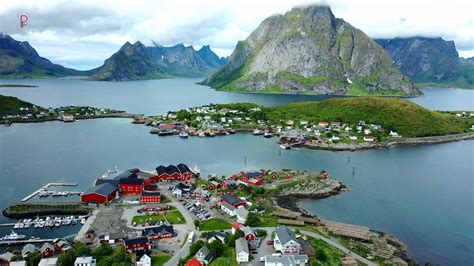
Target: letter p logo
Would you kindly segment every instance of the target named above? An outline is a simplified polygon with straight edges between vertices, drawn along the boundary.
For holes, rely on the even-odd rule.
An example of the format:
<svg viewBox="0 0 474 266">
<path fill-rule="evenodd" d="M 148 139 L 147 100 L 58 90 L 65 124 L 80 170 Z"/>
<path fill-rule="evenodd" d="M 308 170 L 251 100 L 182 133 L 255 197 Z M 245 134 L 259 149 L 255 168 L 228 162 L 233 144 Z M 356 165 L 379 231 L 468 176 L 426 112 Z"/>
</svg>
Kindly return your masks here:
<svg viewBox="0 0 474 266">
<path fill-rule="evenodd" d="M 29 16 L 25 14 L 20 14 L 19 17 L 20 28 L 23 28 L 28 25 Z"/>
</svg>

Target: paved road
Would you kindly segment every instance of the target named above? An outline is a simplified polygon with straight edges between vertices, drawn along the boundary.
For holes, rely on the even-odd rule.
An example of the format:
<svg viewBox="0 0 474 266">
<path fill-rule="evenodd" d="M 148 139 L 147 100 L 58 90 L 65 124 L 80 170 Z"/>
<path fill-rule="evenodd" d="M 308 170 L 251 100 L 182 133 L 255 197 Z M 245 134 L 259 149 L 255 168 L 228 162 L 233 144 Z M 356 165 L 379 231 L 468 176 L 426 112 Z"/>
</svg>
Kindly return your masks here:
<svg viewBox="0 0 474 266">
<path fill-rule="evenodd" d="M 378 265 L 369 260 L 359 255 L 352 252 L 348 249 L 343 246 L 336 241 L 327 238 L 317 233 L 305 230 L 300 230 L 301 233 L 324 241 L 325 242 L 339 249 L 345 253 L 345 254 L 350 256 L 361 262 L 370 266 L 375 266 Z"/>
<path fill-rule="evenodd" d="M 172 201 L 169 205 L 176 207 L 182 214 L 186 221 L 186 224 L 176 225 L 175 226 L 179 233 L 184 234 L 188 233 L 188 234 L 192 231 L 196 232 L 195 233 L 194 239 L 198 239 L 199 235 L 194 224 L 194 220 L 190 213 L 179 203 Z M 175 253 L 172 257 L 164 266 L 174 266 L 179 264 L 180 258 L 186 257 L 189 253 L 189 249 L 190 245 L 186 239 L 184 239 L 184 244 L 179 251 Z"/>
</svg>

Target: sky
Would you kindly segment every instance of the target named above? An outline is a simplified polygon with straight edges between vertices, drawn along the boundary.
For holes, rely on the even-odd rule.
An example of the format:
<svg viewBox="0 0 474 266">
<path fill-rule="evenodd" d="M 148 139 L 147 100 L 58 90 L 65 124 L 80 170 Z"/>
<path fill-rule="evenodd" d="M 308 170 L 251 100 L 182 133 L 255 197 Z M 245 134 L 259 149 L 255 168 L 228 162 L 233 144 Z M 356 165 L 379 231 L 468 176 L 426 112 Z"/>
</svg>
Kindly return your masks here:
<svg viewBox="0 0 474 266">
<path fill-rule="evenodd" d="M 295 6 L 314 4 L 325 4 L 330 6 L 335 16 L 341 18 L 360 29 L 373 38 L 385 38 L 419 36 L 438 37 L 455 41 L 460 56 L 467 57 L 474 56 L 474 1 L 464 0 L 410 0 L 328 0 L 324 1 L 296 0 L 136 0 L 77 0 L 73 1 L 55 0 L 0 0 L 0 32 L 10 34 L 14 38 L 21 41 L 28 41 L 42 56 L 62 65 L 78 69 L 90 69 L 102 65 L 104 60 L 116 51 L 127 41 L 133 42 L 140 41 L 146 45 L 152 45 L 152 41 L 164 46 L 168 46 L 180 43 L 191 45 L 196 49 L 208 43 L 219 56 L 227 56 L 231 54 L 238 40 L 243 40 L 267 17 L 274 14 L 283 14 Z M 23 13 L 29 17 L 25 27 L 20 27 L 20 17 Z"/>
</svg>

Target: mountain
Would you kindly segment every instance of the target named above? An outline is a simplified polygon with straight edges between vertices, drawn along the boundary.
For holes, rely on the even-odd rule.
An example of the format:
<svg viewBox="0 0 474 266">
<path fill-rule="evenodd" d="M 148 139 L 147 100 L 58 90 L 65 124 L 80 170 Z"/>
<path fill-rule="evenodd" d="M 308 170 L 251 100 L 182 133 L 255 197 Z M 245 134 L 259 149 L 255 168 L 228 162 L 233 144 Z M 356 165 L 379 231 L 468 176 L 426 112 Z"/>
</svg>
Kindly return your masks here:
<svg viewBox="0 0 474 266">
<path fill-rule="evenodd" d="M 257 29 L 253 31 L 247 39 L 238 43 L 227 64 L 223 66 L 220 70 L 201 83 L 222 90 L 280 93 L 341 94 L 360 95 L 373 94 L 396 95 L 411 95 L 420 93 L 408 79 L 404 76 L 393 66 L 390 56 L 377 44 L 361 31 L 355 28 L 343 20 L 335 17 L 329 7 L 313 5 L 305 7 L 297 7 L 283 15 L 274 15 L 264 20 Z"/>
<path fill-rule="evenodd" d="M 0 95 L 0 119 L 7 115 L 12 115 L 21 114 L 21 112 L 20 108 L 32 108 L 36 106 L 31 103 L 21 100 L 15 97 L 9 96 Z"/>
<path fill-rule="evenodd" d="M 88 78 L 91 80 L 118 81 L 147 79 L 164 78 L 171 76 L 165 72 L 161 66 L 152 60 L 146 48 L 140 41 L 133 44 L 126 42 L 120 49 L 104 62 L 103 66 L 100 67 L 98 72 L 90 77 Z"/>
<path fill-rule="evenodd" d="M 378 39 L 374 40 L 385 49 L 389 53 L 393 60 L 396 67 L 404 74 L 420 85 L 439 85 L 469 87 L 474 85 L 474 71 L 467 66 L 462 65 L 457 50 L 453 41 L 447 41 L 441 38 L 413 37 L 408 38 Z"/>
<path fill-rule="evenodd" d="M 464 58 L 461 57 L 460 60 L 461 63 L 464 64 L 470 65 L 474 65 L 474 57 Z"/>
<path fill-rule="evenodd" d="M 215 71 L 225 63 L 225 59 L 220 58 L 207 46 L 203 46 L 198 52 L 191 46 L 186 47 L 182 44 L 169 47 L 164 47 L 156 44 L 153 46 L 147 47 L 139 41 L 132 45 L 127 42 L 114 54 L 110 58 L 106 60 L 98 73 L 90 77 L 91 80 L 104 80 L 113 81 L 178 77 L 201 77 L 209 75 Z"/>
<path fill-rule="evenodd" d="M 21 42 L 14 39 L 10 36 L 6 34 L 0 33 L 0 77 L 17 78 L 44 77 L 55 77 L 75 75 L 88 75 L 94 72 L 94 70 L 88 71 L 80 71 L 64 67 L 58 64 L 55 64 L 45 58 L 40 56 L 34 48 L 26 41 Z"/>
</svg>

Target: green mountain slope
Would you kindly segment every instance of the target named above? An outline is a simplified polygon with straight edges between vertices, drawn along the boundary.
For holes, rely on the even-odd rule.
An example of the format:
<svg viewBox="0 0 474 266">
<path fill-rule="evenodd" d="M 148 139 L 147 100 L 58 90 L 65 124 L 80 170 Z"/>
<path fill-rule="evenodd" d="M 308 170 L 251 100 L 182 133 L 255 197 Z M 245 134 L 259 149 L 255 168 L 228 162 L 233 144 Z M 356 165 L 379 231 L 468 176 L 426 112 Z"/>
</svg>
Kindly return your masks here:
<svg viewBox="0 0 474 266">
<path fill-rule="evenodd" d="M 420 93 L 406 77 L 402 75 L 393 65 L 389 54 L 366 35 L 343 20 L 334 17 L 329 7 L 325 6 L 296 7 L 284 15 L 277 15 L 266 18 L 254 32 L 245 40 L 238 43 L 227 64 L 223 66 L 220 70 L 201 83 L 218 89 L 236 91 L 288 93 L 333 94 L 358 94 L 411 95 Z"/>
<path fill-rule="evenodd" d="M 469 128 L 471 121 L 465 118 L 461 118 L 451 114 L 430 111 L 408 100 L 393 98 L 367 97 L 358 97 L 354 98 L 337 98 L 316 102 L 312 102 L 294 103 L 268 108 L 265 113 L 267 118 L 273 121 L 286 120 L 290 119 L 295 121 L 304 120 L 316 123 L 322 121 L 334 122 L 335 121 L 357 124 L 361 120 L 371 124 L 380 124 L 387 130 L 394 130 L 406 137 L 414 137 L 442 135 L 466 132 Z"/>
<path fill-rule="evenodd" d="M 31 103 L 21 100 L 15 97 L 0 95 L 0 118 L 5 116 L 9 114 L 14 115 L 21 114 L 20 108 L 31 108 L 35 106 Z"/>
</svg>

